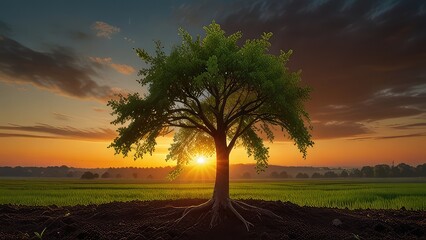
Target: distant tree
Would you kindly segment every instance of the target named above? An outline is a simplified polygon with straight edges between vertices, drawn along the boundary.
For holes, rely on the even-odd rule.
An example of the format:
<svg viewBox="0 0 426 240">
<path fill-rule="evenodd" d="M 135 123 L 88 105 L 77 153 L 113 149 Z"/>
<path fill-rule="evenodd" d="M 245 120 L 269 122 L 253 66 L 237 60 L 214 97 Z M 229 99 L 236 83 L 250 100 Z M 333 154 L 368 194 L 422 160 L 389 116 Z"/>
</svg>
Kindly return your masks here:
<svg viewBox="0 0 426 240">
<path fill-rule="evenodd" d="M 426 177 L 426 163 L 419 165 L 416 167 L 416 175 L 420 177 Z"/>
<path fill-rule="evenodd" d="M 309 178 L 308 174 L 306 173 L 298 173 L 296 176 L 296 178 Z"/>
<path fill-rule="evenodd" d="M 282 171 L 279 175 L 279 178 L 290 178 L 290 176 L 286 171 Z"/>
<path fill-rule="evenodd" d="M 411 166 L 404 163 L 401 163 L 396 166 L 399 168 L 401 178 L 402 177 L 414 177 L 415 175 L 415 169 Z"/>
<path fill-rule="evenodd" d="M 362 173 L 359 169 L 355 168 L 356 169 L 352 169 L 350 172 L 349 176 L 355 178 L 357 178 L 362 177 Z"/>
<path fill-rule="evenodd" d="M 271 171 L 270 178 L 279 178 L 279 174 L 275 171 L 273 171 L 272 173 Z"/>
<path fill-rule="evenodd" d="M 99 174 L 98 173 L 94 173 L 93 176 L 95 179 L 98 178 L 99 178 Z"/>
<path fill-rule="evenodd" d="M 138 173 L 134 173 L 132 174 L 133 178 L 136 178 L 134 179 L 138 178 Z"/>
<path fill-rule="evenodd" d="M 116 173 L 116 178 L 122 178 L 122 176 L 119 172 L 117 175 Z"/>
<path fill-rule="evenodd" d="M 85 171 L 81 177 L 81 179 L 94 179 L 96 178 L 94 174 L 92 172 L 88 171 L 86 171 L 86 173 Z"/>
<path fill-rule="evenodd" d="M 69 167 L 65 165 L 63 165 L 59 167 L 61 170 L 66 170 L 64 171 L 69 170 Z"/>
<path fill-rule="evenodd" d="M 340 177 L 347 178 L 349 175 L 347 171 L 346 170 L 342 170 L 341 174 L 340 172 Z"/>
<path fill-rule="evenodd" d="M 150 173 L 147 177 L 147 179 L 151 179 L 150 180 L 154 179 L 154 178 Z"/>
<path fill-rule="evenodd" d="M 299 73 L 291 71 L 286 65 L 292 52 L 283 52 L 277 57 L 270 52 L 270 41 L 271 33 L 264 33 L 260 39 L 248 40 L 243 44 L 239 43 L 242 36 L 240 32 L 227 36 L 218 24 L 212 23 L 204 29 L 206 33 L 203 38 L 198 37 L 194 39 L 187 31 L 179 30 L 183 39 L 182 44 L 172 48 L 170 55 L 166 55 L 161 45 L 157 43 L 155 56 L 149 55 L 145 49 L 136 49 L 136 53 L 147 64 L 139 73 L 144 78 L 138 81 L 149 91 L 142 97 L 137 93 L 130 94 L 126 97 L 120 95 L 118 100 L 110 100 L 108 104 L 117 118 L 111 123 L 123 126 L 118 129 L 118 136 L 111 145 L 117 154 L 127 155 L 133 149 L 135 159 L 141 158 L 146 154 L 152 154 L 156 145 L 156 138 L 176 130 L 173 143 L 166 159 L 177 161 L 177 167 L 170 177 L 175 177 L 190 160 L 192 155 L 216 153 L 216 178 L 212 198 L 207 202 L 197 207 L 191 206 L 182 217 L 195 210 L 212 208 L 211 226 L 217 225 L 225 212 L 230 211 L 242 221 L 248 230 L 250 224 L 233 208 L 242 204 L 232 200 L 229 195 L 229 156 L 237 143 L 246 148 L 248 155 L 254 156 L 257 172 L 267 168 L 269 153 L 259 134 L 264 133 L 267 139 L 273 141 L 275 132 L 272 127 L 286 131 L 305 158 L 308 147 L 314 146 L 309 129 L 309 117 L 304 107 L 304 103 L 309 97 L 310 89 L 301 85 Z M 255 207 L 257 212 L 262 211 Z"/>
<path fill-rule="evenodd" d="M 363 177 L 367 177 L 370 178 L 374 177 L 374 171 L 373 167 L 369 166 L 364 166 L 363 168 L 362 166 L 361 172 Z"/>
<path fill-rule="evenodd" d="M 251 179 L 251 174 L 248 172 L 244 172 L 242 176 L 243 179 Z"/>
<path fill-rule="evenodd" d="M 110 178 L 111 176 L 109 172 L 104 172 L 101 176 L 101 178 Z"/>
<path fill-rule="evenodd" d="M 324 178 L 335 178 L 339 176 L 333 171 L 328 171 L 324 173 Z"/>
<path fill-rule="evenodd" d="M 396 166 L 392 166 L 390 170 L 390 177 L 401 177 L 401 173 L 399 168 Z"/>
<path fill-rule="evenodd" d="M 317 172 L 316 172 L 312 174 L 311 178 L 323 178 L 323 175 Z"/>
<path fill-rule="evenodd" d="M 380 164 L 375 166 L 374 167 L 374 177 L 382 178 L 389 177 L 390 175 L 391 170 L 389 165 L 384 164 Z"/>
</svg>

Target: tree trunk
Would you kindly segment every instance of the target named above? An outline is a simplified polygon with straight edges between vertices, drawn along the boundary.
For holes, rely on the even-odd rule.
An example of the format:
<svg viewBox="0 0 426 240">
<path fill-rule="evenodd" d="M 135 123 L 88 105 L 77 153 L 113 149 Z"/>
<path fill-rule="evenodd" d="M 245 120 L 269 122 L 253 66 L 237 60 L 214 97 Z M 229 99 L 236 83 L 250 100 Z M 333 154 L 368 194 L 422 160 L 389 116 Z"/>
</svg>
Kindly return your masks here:
<svg viewBox="0 0 426 240">
<path fill-rule="evenodd" d="M 220 222 L 223 215 L 227 212 L 235 215 L 245 226 L 248 232 L 251 225 L 253 228 L 253 224 L 244 219 L 241 215 L 234 207 L 240 208 L 245 210 L 252 209 L 259 215 L 264 214 L 269 216 L 281 218 L 270 211 L 253 206 L 237 200 L 231 200 L 229 196 L 229 156 L 230 152 L 227 147 L 226 134 L 224 133 L 214 138 L 216 150 L 216 177 L 213 195 L 211 199 L 206 202 L 199 205 L 187 207 L 184 211 L 182 217 L 176 220 L 178 222 L 191 212 L 209 209 L 212 211 L 212 217 L 210 223 L 211 228 L 215 226 Z"/>
<path fill-rule="evenodd" d="M 218 208 L 226 207 L 229 200 L 229 152 L 227 148 L 226 140 L 226 136 L 215 138 L 216 156 L 216 177 L 213 195 L 214 204 L 218 204 Z"/>
</svg>

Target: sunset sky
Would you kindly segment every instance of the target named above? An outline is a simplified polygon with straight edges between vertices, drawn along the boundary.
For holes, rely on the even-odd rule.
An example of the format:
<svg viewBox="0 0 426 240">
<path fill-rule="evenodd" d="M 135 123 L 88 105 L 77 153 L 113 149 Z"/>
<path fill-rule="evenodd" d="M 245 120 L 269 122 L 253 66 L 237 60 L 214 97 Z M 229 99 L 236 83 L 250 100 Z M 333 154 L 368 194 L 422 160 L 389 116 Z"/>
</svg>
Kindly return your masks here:
<svg viewBox="0 0 426 240">
<path fill-rule="evenodd" d="M 330 166 L 357 167 L 382 163 L 388 164 L 404 162 L 413 165 L 426 162 L 426 2 L 421 0 L 369 1 L 340 0 L 292 1 L 97 1 L 36 1 L 4 0 L 0 5 L 0 166 L 47 166 L 66 165 L 76 167 L 124 167 L 128 166 L 147 167 L 171 165 L 175 163 L 163 161 L 172 138 L 161 138 L 155 154 L 142 160 L 117 156 L 107 147 L 116 135 L 114 126 L 110 124 L 112 117 L 106 103 L 116 92 L 147 92 L 136 82 L 138 70 L 144 66 L 132 48 L 143 48 L 153 52 L 154 40 L 161 40 L 167 51 L 175 44 L 179 44 L 178 28 L 183 27 L 194 35 L 203 33 L 202 28 L 214 19 L 228 34 L 241 30 L 245 38 L 259 37 L 263 32 L 273 32 L 271 53 L 278 53 L 280 49 L 293 51 L 290 67 L 294 70 L 302 69 L 302 82 L 313 88 L 312 97 L 307 106 L 313 125 L 314 147 L 308 150 L 308 158 L 303 160 L 295 145 L 280 135 L 270 147 L 270 164 L 290 166 Z M 253 159 L 246 158 L 244 149 L 236 149 L 231 155 L 231 163 L 254 163 Z"/>
</svg>

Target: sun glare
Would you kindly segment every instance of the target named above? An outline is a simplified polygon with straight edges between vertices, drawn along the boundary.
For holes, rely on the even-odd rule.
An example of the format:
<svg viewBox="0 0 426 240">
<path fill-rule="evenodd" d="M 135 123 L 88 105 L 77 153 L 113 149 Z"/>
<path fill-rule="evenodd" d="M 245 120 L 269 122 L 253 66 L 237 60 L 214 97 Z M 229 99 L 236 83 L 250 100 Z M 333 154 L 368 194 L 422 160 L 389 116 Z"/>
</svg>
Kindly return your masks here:
<svg viewBox="0 0 426 240">
<path fill-rule="evenodd" d="M 196 163 L 200 165 L 202 165 L 206 162 L 206 158 L 203 156 L 198 156 L 196 159 Z"/>
</svg>

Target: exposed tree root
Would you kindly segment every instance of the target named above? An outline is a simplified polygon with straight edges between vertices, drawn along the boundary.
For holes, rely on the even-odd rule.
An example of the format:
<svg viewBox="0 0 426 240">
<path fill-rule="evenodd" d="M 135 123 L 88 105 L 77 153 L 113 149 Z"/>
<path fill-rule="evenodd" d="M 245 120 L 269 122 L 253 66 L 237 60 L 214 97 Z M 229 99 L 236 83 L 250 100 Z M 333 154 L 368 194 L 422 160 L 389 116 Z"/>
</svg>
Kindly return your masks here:
<svg viewBox="0 0 426 240">
<path fill-rule="evenodd" d="M 199 211 L 209 207 L 213 204 L 213 199 L 210 199 L 210 200 L 204 203 L 197 205 L 186 207 L 175 207 L 178 208 L 183 208 L 185 209 L 181 217 L 176 220 L 177 224 L 178 223 L 187 215 L 191 212 L 195 211 Z"/>
<path fill-rule="evenodd" d="M 249 211 L 248 207 L 249 208 L 256 210 L 254 211 L 259 215 L 263 215 L 261 214 L 268 216 L 272 218 L 277 218 L 282 220 L 283 219 L 282 217 L 277 215 L 269 210 L 261 208 L 254 206 L 251 205 L 238 200 L 231 200 L 231 202 L 235 204 L 244 210 Z"/>
<path fill-rule="evenodd" d="M 208 209 L 212 214 L 210 224 L 210 228 L 212 228 L 219 224 L 221 220 L 223 215 L 226 211 L 230 211 L 234 215 L 243 223 L 249 232 L 250 228 L 255 226 L 252 223 L 246 220 L 236 209 L 237 208 L 247 211 L 254 211 L 260 219 L 260 215 L 265 215 L 269 217 L 274 218 L 282 219 L 283 218 L 266 209 L 261 208 L 236 200 L 232 200 L 228 198 L 222 201 L 216 200 L 213 198 L 206 202 L 201 204 L 187 207 L 174 207 L 177 209 L 184 209 L 182 216 L 174 222 L 178 223 L 187 216 L 190 212 L 200 211 Z M 207 214 L 203 213 L 199 218 L 195 225 L 197 225 L 201 219 L 205 218 Z"/>
<path fill-rule="evenodd" d="M 232 204 L 233 204 L 231 200 L 230 202 L 230 208 L 232 212 L 236 215 L 239 220 L 243 222 L 246 227 L 247 231 L 249 231 L 249 227 L 251 226 L 254 227 L 254 225 L 248 221 L 244 219 L 238 211 L 234 208 Z M 235 205 L 235 202 L 234 203 Z"/>
</svg>

